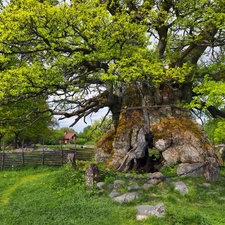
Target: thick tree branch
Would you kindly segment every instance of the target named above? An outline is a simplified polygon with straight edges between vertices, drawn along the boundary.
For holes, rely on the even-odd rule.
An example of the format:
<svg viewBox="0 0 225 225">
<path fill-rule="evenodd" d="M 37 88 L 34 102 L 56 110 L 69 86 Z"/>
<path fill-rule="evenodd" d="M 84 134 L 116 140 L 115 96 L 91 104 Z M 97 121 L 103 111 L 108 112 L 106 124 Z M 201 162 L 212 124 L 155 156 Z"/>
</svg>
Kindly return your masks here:
<svg viewBox="0 0 225 225">
<path fill-rule="evenodd" d="M 173 66 L 171 67 L 182 66 L 183 63 L 188 61 L 189 62 L 192 64 L 197 64 L 197 63 L 199 59 L 203 54 L 208 46 L 212 46 L 211 45 L 218 30 L 215 26 L 211 25 L 213 26 L 208 26 L 200 33 L 196 39 L 196 41 L 194 41 L 183 51 L 181 55 L 172 65 Z"/>
<path fill-rule="evenodd" d="M 86 117 L 92 113 L 94 113 L 98 111 L 102 108 L 107 107 L 111 108 L 113 104 L 115 104 L 117 103 L 115 99 L 110 99 L 112 98 L 114 98 L 109 95 L 108 91 L 105 91 L 94 97 L 90 98 L 86 100 L 81 104 L 77 105 L 77 109 L 71 112 L 65 111 L 61 111 L 55 112 L 57 111 L 52 111 L 52 114 L 55 115 L 60 115 L 64 117 L 60 118 L 60 120 L 62 120 L 66 118 L 75 117 L 77 117 L 76 118 L 74 122 L 71 126 L 72 126 L 78 122 L 81 118 L 85 118 Z"/>
<path fill-rule="evenodd" d="M 224 112 L 213 106 L 209 106 L 207 109 L 210 113 L 213 118 L 217 118 L 219 116 L 223 118 L 225 118 L 225 112 Z"/>
</svg>

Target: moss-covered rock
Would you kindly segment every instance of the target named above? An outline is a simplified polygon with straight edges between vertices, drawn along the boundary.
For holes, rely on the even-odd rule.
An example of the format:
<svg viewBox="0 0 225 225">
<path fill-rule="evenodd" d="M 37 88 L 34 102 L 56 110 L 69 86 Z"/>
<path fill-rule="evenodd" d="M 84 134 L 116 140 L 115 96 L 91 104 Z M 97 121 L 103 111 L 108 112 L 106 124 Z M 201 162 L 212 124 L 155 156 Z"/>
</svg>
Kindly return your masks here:
<svg viewBox="0 0 225 225">
<path fill-rule="evenodd" d="M 154 143 L 156 148 L 161 151 L 166 165 L 181 163 L 190 163 L 205 162 L 208 157 L 212 157 L 216 159 L 218 163 L 222 163 L 220 157 L 218 157 L 214 148 L 210 143 L 208 139 L 204 134 L 200 126 L 196 123 L 190 118 L 186 117 L 173 117 L 169 118 L 165 118 L 160 121 L 152 126 L 152 131 L 154 135 Z"/>
</svg>

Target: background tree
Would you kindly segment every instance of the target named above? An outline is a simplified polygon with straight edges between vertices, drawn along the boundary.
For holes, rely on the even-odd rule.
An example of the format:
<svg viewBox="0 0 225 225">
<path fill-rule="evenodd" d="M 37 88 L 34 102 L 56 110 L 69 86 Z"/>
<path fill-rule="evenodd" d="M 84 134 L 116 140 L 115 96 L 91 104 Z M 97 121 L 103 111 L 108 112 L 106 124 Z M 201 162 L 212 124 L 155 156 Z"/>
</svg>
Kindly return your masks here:
<svg viewBox="0 0 225 225">
<path fill-rule="evenodd" d="M 224 144 L 225 142 L 225 122 L 224 120 L 220 118 L 218 118 L 211 120 L 207 121 L 204 125 L 204 128 L 211 141 L 215 144 Z"/>
<path fill-rule="evenodd" d="M 91 127 L 90 125 L 86 127 L 85 127 L 82 132 L 79 132 L 78 137 L 76 140 L 76 143 L 82 145 L 83 145 L 88 142 L 93 141 L 93 139 L 89 131 L 90 131 Z"/>
<path fill-rule="evenodd" d="M 38 98 L 37 97 L 30 99 L 24 99 L 8 105 L 2 105 L 0 109 L 1 115 L 1 129 L 2 137 L 6 136 L 3 141 L 10 143 L 14 142 L 14 148 L 17 148 L 19 143 L 20 147 L 26 144 L 28 145 L 32 143 L 37 143 L 40 141 L 42 142 L 43 137 L 50 131 L 50 127 L 54 125 L 54 121 L 52 120 L 52 116 L 48 110 L 48 106 L 46 102 L 43 98 Z"/>
<path fill-rule="evenodd" d="M 64 133 L 62 134 L 67 133 L 75 133 L 74 129 L 72 128 L 67 127 L 64 127 L 60 128 L 60 131 Z"/>
<path fill-rule="evenodd" d="M 92 140 L 96 143 L 102 136 L 110 130 L 112 123 L 112 119 L 109 115 L 108 117 L 101 117 L 100 120 L 98 120 L 94 121 L 92 125 L 88 127 L 88 129 L 86 133 L 91 139 Z"/>
<path fill-rule="evenodd" d="M 64 131 L 63 131 L 59 129 L 52 129 L 50 133 L 48 134 L 50 135 L 47 135 L 44 141 L 45 145 L 61 145 L 59 144 L 63 141 L 61 140 L 64 140 Z"/>
<path fill-rule="evenodd" d="M 176 1 L 172 0 L 146 1 L 119 1 L 115 0 L 56 1 L 19 0 L 11 2 L 1 11 L 0 20 L 0 62 L 3 66 L 0 83 L 0 98 L 6 103 L 16 101 L 33 96 L 51 96 L 52 103 L 51 112 L 64 118 L 75 117 L 73 125 L 83 118 L 104 107 L 108 107 L 112 114 L 113 125 L 110 131 L 99 141 L 95 159 L 106 161 L 110 158 L 110 163 L 122 170 L 134 168 L 146 167 L 149 161 L 148 149 L 155 145 L 162 154 L 162 163 L 167 164 L 190 161 L 205 161 L 207 157 L 217 158 L 204 135 L 196 124 L 192 122 L 189 109 L 208 110 L 213 117 L 224 117 L 225 113 L 219 109 L 224 103 L 224 19 L 225 7 L 222 0 L 209 1 L 205 0 Z M 204 156 L 194 157 L 190 154 L 203 148 Z M 168 152 L 178 152 L 177 157 L 169 158 Z M 9 65 L 12 55 L 16 60 L 13 65 Z M 186 153 L 180 153 L 181 149 L 185 149 Z M 163 142 L 163 149 L 158 145 Z M 191 141 L 192 151 L 189 151 Z M 179 146 L 182 141 L 183 147 Z"/>
<path fill-rule="evenodd" d="M 76 141 L 78 144 L 82 144 L 83 145 L 87 143 L 95 145 L 100 138 L 106 133 L 110 130 L 112 124 L 112 120 L 109 116 L 107 117 L 103 117 L 98 120 L 94 121 L 93 124 L 88 126 L 84 128 L 82 132 L 79 132 L 78 137 Z"/>
<path fill-rule="evenodd" d="M 57 145 L 61 144 L 62 140 L 66 139 L 65 138 L 65 133 L 76 133 L 73 128 L 63 127 L 62 128 L 52 129 L 51 128 L 51 132 L 46 136 L 45 140 L 45 144 L 50 145 Z"/>
</svg>

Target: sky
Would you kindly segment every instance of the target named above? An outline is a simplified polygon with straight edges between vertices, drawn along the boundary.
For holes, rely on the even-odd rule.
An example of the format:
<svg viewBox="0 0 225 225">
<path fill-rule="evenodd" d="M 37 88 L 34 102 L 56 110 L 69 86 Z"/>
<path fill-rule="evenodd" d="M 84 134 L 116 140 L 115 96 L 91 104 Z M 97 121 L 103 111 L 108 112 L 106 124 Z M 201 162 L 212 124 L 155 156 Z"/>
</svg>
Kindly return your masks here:
<svg viewBox="0 0 225 225">
<path fill-rule="evenodd" d="M 99 120 L 107 113 L 108 109 L 109 108 L 104 108 L 100 110 L 96 113 L 93 113 L 92 116 L 90 116 L 86 117 L 86 120 L 87 124 L 85 123 L 83 119 L 82 119 L 76 124 L 72 127 L 75 131 L 76 132 L 78 133 L 83 131 L 83 128 L 88 127 L 86 126 L 92 125 L 94 121 Z M 70 127 L 70 126 L 74 121 L 77 118 L 75 117 L 70 117 L 72 118 L 67 118 L 63 120 L 58 120 L 59 126 L 60 128 L 65 127 Z M 56 119 L 60 118 L 58 117 L 60 116 L 55 116 Z"/>
</svg>

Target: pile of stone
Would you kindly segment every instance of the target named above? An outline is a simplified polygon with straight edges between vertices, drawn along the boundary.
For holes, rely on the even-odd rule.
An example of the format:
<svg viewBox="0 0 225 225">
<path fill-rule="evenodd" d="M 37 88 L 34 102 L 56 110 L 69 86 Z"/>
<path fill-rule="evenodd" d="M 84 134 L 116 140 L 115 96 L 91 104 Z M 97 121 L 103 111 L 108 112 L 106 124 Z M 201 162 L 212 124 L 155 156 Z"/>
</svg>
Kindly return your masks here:
<svg viewBox="0 0 225 225">
<path fill-rule="evenodd" d="M 154 178 L 148 180 L 148 177 L 146 180 L 147 182 L 141 186 L 137 183 L 127 183 L 126 181 L 122 180 L 116 180 L 111 184 L 105 185 L 104 182 L 99 182 L 98 181 L 97 186 L 101 191 L 110 190 L 109 197 L 113 199 L 115 201 L 122 204 L 122 203 L 129 202 L 133 200 L 137 199 L 141 196 L 140 195 L 137 191 L 142 189 L 146 190 L 152 187 L 160 182 L 165 181 L 165 179 L 162 173 L 158 172 L 150 174 L 147 176 Z M 138 221 L 139 220 L 145 219 L 149 216 L 153 216 L 160 217 L 164 215 L 166 208 L 166 207 L 163 203 L 159 203 L 156 205 L 141 205 L 134 207 L 137 209 L 137 213 L 136 217 Z M 182 194 L 186 194 L 188 193 L 188 189 L 187 185 L 183 182 L 179 181 L 180 182 L 170 182 L 171 185 L 175 187 L 173 188 L 178 191 Z M 126 193 L 121 194 L 120 189 L 120 187 L 124 187 L 124 189 L 128 189 Z"/>
<path fill-rule="evenodd" d="M 146 182 L 136 182 L 129 173 L 124 176 L 124 180 L 117 179 L 112 183 L 107 185 L 103 182 L 97 182 L 97 186 L 101 192 L 109 192 L 109 197 L 115 201 L 121 204 L 132 201 L 140 197 L 141 190 L 146 190 L 153 187 L 161 182 L 166 182 L 175 188 L 173 189 L 179 191 L 183 195 L 188 194 L 188 187 L 183 181 L 172 182 L 160 172 L 153 173 L 149 173 L 145 179 L 142 179 Z M 136 217 L 138 221 L 146 218 L 150 216 L 162 217 L 165 213 L 166 207 L 163 203 L 159 202 L 158 204 L 154 205 L 141 205 L 134 207 L 137 209 L 137 213 Z M 182 176 L 200 176 L 203 172 L 203 167 L 199 170 L 195 170 L 195 168 L 201 167 L 202 163 L 197 164 L 183 164 L 179 166 L 177 170 L 177 174 L 185 174 Z M 99 171 L 95 164 L 90 164 L 86 170 L 86 184 L 91 187 L 93 186 L 95 179 L 98 175 Z M 205 182 L 204 187 L 208 188 L 211 185 Z M 189 173 L 187 172 L 193 169 L 193 173 Z M 123 190 L 123 193 L 120 191 Z M 142 185 L 139 184 L 142 183 Z"/>
</svg>

